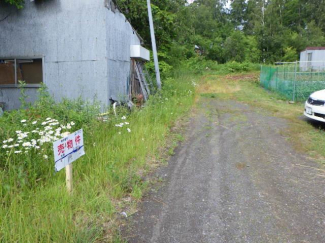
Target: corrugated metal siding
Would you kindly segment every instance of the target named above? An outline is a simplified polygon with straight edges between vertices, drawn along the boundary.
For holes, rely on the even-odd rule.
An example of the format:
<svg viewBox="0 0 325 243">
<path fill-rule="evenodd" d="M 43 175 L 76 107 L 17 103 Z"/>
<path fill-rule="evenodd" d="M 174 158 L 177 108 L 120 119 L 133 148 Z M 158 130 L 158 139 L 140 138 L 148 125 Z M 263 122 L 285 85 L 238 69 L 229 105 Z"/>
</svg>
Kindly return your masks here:
<svg viewBox="0 0 325 243">
<path fill-rule="evenodd" d="M 118 12 L 114 13 L 104 6 L 104 0 L 74 0 L 64 1 L 52 0 L 37 4 L 27 1 L 23 10 L 18 11 L 13 8 L 8 8 L 0 3 L 0 19 L 12 9 L 13 13 L 4 21 L 0 25 L 0 58 L 13 57 L 44 57 L 44 81 L 57 101 L 64 97 L 74 99 L 81 95 L 84 99 L 91 100 L 95 97 L 104 105 L 109 105 L 109 98 L 119 99 L 125 96 L 128 75 L 130 68 L 130 44 L 139 44 L 140 40 L 133 32 L 131 25 L 126 21 L 124 16 Z M 9 89 L 0 88 L 0 102 L 5 102 L 9 104 L 8 109 L 18 108 L 19 91 L 13 88 Z M 36 95 L 36 89 L 29 89 L 33 101 Z"/>
<path fill-rule="evenodd" d="M 110 99 L 117 100 L 125 100 L 127 96 L 127 85 L 130 73 L 130 44 L 140 44 L 140 41 L 136 34 L 133 30 L 130 24 L 125 19 L 124 15 L 123 15 L 117 11 L 115 13 L 111 11 L 107 11 L 106 20 L 107 45 L 108 71 L 109 90 L 108 94 Z"/>
</svg>

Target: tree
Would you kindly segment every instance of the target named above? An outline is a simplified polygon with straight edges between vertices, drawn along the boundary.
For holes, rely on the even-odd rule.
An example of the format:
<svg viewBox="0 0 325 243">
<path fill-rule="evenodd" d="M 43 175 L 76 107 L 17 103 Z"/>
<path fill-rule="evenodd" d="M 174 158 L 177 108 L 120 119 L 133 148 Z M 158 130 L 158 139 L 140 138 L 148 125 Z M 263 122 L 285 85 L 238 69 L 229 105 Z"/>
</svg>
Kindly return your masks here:
<svg viewBox="0 0 325 243">
<path fill-rule="evenodd" d="M 17 7 L 19 9 L 23 8 L 24 4 L 25 1 L 23 0 L 5 0 L 5 2 L 6 2 Z"/>
<path fill-rule="evenodd" d="M 226 61 L 232 61 L 241 62 L 245 61 L 246 53 L 246 39 L 244 35 L 241 31 L 234 31 L 226 40 L 224 46 L 224 53 Z"/>
</svg>

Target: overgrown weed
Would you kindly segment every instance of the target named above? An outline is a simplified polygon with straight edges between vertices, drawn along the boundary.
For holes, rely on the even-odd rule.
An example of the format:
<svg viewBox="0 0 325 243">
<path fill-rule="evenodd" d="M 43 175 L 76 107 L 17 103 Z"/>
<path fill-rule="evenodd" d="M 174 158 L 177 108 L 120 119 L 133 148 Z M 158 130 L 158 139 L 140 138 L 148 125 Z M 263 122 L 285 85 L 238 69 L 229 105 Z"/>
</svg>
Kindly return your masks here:
<svg viewBox="0 0 325 243">
<path fill-rule="evenodd" d="M 156 162 L 162 147 L 166 146 L 168 136 L 171 128 L 177 120 L 188 112 L 194 102 L 194 84 L 199 78 L 190 72 L 179 72 L 175 79 L 171 77 L 164 80 L 162 91 L 152 96 L 143 109 L 136 110 L 130 114 L 120 113 L 117 118 L 110 114 L 107 121 L 97 119 L 99 112 L 98 104 L 85 103 L 80 99 L 74 102 L 66 100 L 56 105 L 43 87 L 41 91 L 39 101 L 33 106 L 11 112 L 6 112 L 0 120 L 0 140 L 1 148 L 0 162 L 1 166 L 0 175 L 0 191 L 2 206 L 0 210 L 0 242 L 80 242 L 113 241 L 114 220 L 116 213 L 124 207 L 125 203 L 122 199 L 129 196 L 132 203 L 138 201 L 147 186 L 138 172 L 151 169 L 149 157 Z M 73 131 L 82 127 L 84 131 L 86 155 L 74 163 L 73 179 L 74 191 L 70 196 L 67 192 L 65 186 L 65 171 L 54 173 L 54 164 L 51 146 L 40 146 L 42 157 L 37 149 L 33 147 L 28 154 L 14 154 L 8 158 L 2 142 L 14 136 L 17 130 L 27 131 L 33 129 L 30 124 L 34 121 L 42 122 L 48 118 L 55 119 L 61 124 L 74 122 Z M 32 176 L 30 164 L 36 173 Z M 47 155 L 47 160 L 42 155 Z"/>
</svg>

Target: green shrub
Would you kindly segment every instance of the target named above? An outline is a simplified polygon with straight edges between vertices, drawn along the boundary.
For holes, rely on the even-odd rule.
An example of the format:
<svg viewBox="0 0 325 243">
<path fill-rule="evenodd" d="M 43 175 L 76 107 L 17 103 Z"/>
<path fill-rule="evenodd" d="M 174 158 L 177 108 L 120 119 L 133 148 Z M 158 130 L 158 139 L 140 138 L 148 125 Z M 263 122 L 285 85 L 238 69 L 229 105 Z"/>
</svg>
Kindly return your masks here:
<svg viewBox="0 0 325 243">
<path fill-rule="evenodd" d="M 236 62 L 230 62 L 223 64 L 219 64 L 215 61 L 210 60 L 206 60 L 205 58 L 198 56 L 197 57 L 191 58 L 185 61 L 183 65 L 185 69 L 193 71 L 194 73 L 201 74 L 205 71 L 207 71 L 211 70 L 217 72 L 217 74 L 225 74 L 237 72 L 245 72 L 259 70 L 260 66 L 259 64 L 255 64 L 247 62 L 240 63 Z"/>
</svg>

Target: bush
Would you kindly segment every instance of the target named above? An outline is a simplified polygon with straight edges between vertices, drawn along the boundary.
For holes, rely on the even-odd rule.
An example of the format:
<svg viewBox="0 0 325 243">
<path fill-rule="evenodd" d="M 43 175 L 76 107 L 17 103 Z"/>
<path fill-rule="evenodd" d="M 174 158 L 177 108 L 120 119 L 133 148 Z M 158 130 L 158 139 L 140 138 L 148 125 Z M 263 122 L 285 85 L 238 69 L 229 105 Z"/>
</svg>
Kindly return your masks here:
<svg viewBox="0 0 325 243">
<path fill-rule="evenodd" d="M 208 70 L 216 71 L 219 74 L 224 74 L 238 72 L 245 72 L 259 70 L 260 66 L 259 64 L 255 64 L 247 62 L 240 63 L 236 62 L 230 62 L 223 64 L 218 64 L 216 61 L 208 60 L 202 57 L 196 57 L 194 58 L 188 59 L 186 62 L 185 60 L 183 65 L 185 69 L 193 71 L 194 73 L 201 74 L 205 71 Z"/>
</svg>

